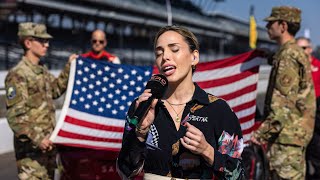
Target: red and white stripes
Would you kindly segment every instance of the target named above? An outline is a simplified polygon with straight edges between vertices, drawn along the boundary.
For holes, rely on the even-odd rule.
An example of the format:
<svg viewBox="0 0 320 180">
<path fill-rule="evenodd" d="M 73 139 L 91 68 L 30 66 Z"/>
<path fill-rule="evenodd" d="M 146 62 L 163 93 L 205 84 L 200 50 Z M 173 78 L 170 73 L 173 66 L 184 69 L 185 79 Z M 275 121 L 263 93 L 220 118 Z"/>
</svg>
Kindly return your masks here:
<svg viewBox="0 0 320 180">
<path fill-rule="evenodd" d="M 261 59 L 253 52 L 248 52 L 240 55 L 221 60 L 217 60 L 212 62 L 201 63 L 197 65 L 197 70 L 193 77 L 195 82 L 207 92 L 222 98 L 225 99 L 236 114 L 240 121 L 244 139 L 244 143 L 249 140 L 252 132 L 255 120 L 256 105 L 257 89 L 258 78 L 259 72 L 259 66 L 261 63 Z"/>
</svg>

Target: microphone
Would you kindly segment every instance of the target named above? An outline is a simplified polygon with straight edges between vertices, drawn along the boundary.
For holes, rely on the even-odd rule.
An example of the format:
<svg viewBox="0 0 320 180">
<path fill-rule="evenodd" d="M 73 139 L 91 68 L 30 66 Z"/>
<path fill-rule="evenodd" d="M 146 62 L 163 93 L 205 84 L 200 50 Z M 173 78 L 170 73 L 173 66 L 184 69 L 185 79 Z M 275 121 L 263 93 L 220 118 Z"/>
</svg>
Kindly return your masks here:
<svg viewBox="0 0 320 180">
<path fill-rule="evenodd" d="M 134 125 L 135 126 L 139 123 L 141 119 L 143 119 L 149 110 L 154 99 L 158 99 L 162 98 L 164 94 L 168 87 L 168 81 L 166 77 L 164 75 L 160 74 L 154 74 L 148 82 L 145 89 L 151 89 L 151 92 L 152 96 L 147 99 L 149 100 L 144 101 L 139 103 L 139 105 L 131 117 L 129 114 L 130 120 L 130 124 Z"/>
</svg>

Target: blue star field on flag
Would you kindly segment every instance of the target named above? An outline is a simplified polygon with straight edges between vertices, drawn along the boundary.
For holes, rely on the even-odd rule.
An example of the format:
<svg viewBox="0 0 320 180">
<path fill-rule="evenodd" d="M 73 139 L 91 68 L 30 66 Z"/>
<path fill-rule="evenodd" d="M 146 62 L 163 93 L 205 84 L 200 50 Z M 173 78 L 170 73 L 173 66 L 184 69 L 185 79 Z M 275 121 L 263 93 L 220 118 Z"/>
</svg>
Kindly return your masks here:
<svg viewBox="0 0 320 180">
<path fill-rule="evenodd" d="M 138 66 L 122 65 L 105 62 L 101 62 L 97 63 L 97 61 L 81 57 L 77 59 L 73 91 L 70 103 L 70 108 L 80 111 L 89 113 L 94 115 L 124 120 L 129 107 L 134 99 L 140 95 L 144 90 L 146 84 L 152 74 L 152 66 Z"/>
</svg>

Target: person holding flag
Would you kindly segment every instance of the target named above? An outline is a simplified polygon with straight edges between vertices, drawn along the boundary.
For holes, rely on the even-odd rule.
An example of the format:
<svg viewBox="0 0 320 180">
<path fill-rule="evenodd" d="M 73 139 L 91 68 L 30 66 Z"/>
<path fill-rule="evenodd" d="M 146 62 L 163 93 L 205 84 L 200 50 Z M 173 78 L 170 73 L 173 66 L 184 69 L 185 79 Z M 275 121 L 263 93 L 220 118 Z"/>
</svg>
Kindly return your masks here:
<svg viewBox="0 0 320 180">
<path fill-rule="evenodd" d="M 83 179 L 97 179 L 95 178 L 103 179 L 110 178 L 114 180 L 120 179 L 116 171 L 116 159 L 118 155 L 118 151 L 112 151 L 96 149 L 88 148 L 66 146 L 60 145 L 59 147 L 59 151 L 63 167 L 62 180 Z M 105 61 L 110 62 L 116 64 L 121 64 L 120 59 L 116 56 L 106 51 L 105 48 L 107 44 L 106 33 L 99 29 L 97 29 L 92 32 L 91 39 L 91 50 L 88 52 L 81 55 L 83 57 L 88 58 L 92 60 L 99 61 Z M 87 167 L 85 168 L 78 168 L 80 167 Z"/>
<path fill-rule="evenodd" d="M 5 80 L 7 113 L 6 114 L 8 123 L 14 134 L 14 144 L 15 154 L 17 162 L 18 174 L 18 179 L 54 179 L 55 171 L 57 167 L 56 160 L 57 151 L 55 146 L 49 138 L 53 131 L 56 124 L 55 115 L 55 108 L 53 100 L 61 96 L 67 90 L 68 79 L 70 68 L 70 64 L 78 55 L 72 54 L 69 59 L 59 77 L 55 78 L 41 61 L 46 54 L 49 47 L 49 42 L 53 37 L 47 33 L 47 29 L 45 25 L 31 22 L 24 22 L 19 24 L 18 30 L 19 42 L 24 50 L 24 54 L 19 63 L 8 72 Z"/>
<path fill-rule="evenodd" d="M 88 52 L 81 55 L 83 57 L 84 57 L 96 60 L 102 60 L 116 64 L 120 64 L 121 63 L 120 59 L 116 56 L 106 51 L 105 48 L 107 45 L 107 41 L 105 32 L 99 29 L 97 29 L 93 31 L 91 37 L 91 50 Z"/>
</svg>

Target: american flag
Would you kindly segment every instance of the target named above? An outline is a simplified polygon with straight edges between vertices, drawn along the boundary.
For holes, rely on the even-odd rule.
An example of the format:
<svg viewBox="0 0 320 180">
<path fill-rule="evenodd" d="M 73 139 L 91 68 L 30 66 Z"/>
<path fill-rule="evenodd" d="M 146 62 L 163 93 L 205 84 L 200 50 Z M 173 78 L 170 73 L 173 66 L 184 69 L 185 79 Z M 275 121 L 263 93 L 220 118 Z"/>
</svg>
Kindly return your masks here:
<svg viewBox="0 0 320 180">
<path fill-rule="evenodd" d="M 258 52 L 254 51 L 251 51 L 246 53 L 228 58 L 211 62 L 201 63 L 197 65 L 197 69 L 193 77 L 194 81 L 207 92 L 217 96 L 226 100 L 239 119 L 242 130 L 244 142 L 250 140 L 252 132 L 254 130 L 256 106 L 257 87 L 259 72 L 259 67 L 263 59 L 258 56 Z"/>
<path fill-rule="evenodd" d="M 59 120 L 55 129 L 50 138 L 54 143 L 70 146 L 116 151 L 120 150 L 125 121 L 125 115 L 132 101 L 142 93 L 147 82 L 153 73 L 157 73 L 157 70 L 151 66 L 144 66 L 122 65 L 87 59 L 80 56 L 71 66 L 68 87 L 66 97 Z M 237 115 L 240 121 L 245 141 L 249 139 L 254 126 L 256 105 L 257 86 L 259 66 L 261 62 L 260 58 L 257 58 L 257 54 L 252 51 L 240 55 L 221 60 L 216 60 L 211 62 L 199 63 L 196 71 L 193 77 L 195 82 L 206 91 L 222 98 L 226 100 Z"/>
<path fill-rule="evenodd" d="M 151 78 L 153 66 L 136 66 L 113 64 L 108 62 L 96 61 L 80 57 L 75 61 L 73 61 L 71 65 L 67 92 L 65 101 L 56 127 L 50 139 L 55 143 L 71 146 L 117 151 L 121 148 L 122 136 L 124 129 L 126 112 L 134 99 L 142 93 L 147 81 Z"/>
</svg>

